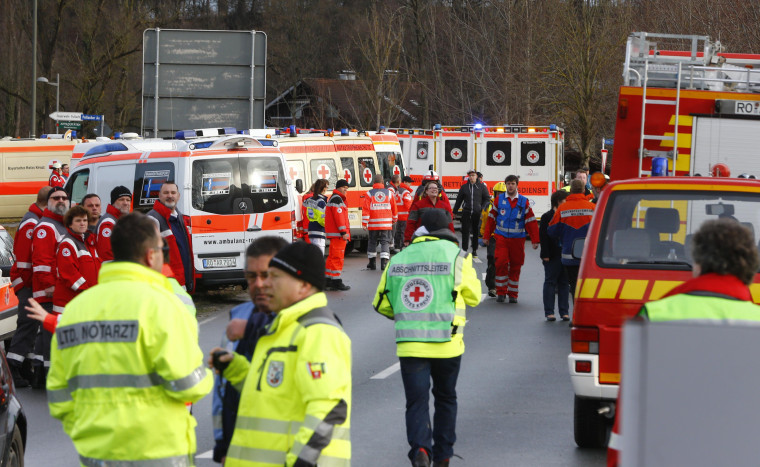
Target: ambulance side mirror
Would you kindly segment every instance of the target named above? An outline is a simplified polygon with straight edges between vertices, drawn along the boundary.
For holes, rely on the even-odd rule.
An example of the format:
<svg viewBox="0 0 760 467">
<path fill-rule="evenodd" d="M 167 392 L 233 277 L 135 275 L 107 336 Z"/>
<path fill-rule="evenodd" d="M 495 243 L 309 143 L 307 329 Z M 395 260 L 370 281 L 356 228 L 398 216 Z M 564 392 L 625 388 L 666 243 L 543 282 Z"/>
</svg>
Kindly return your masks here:
<svg viewBox="0 0 760 467">
<path fill-rule="evenodd" d="M 576 238 L 573 242 L 572 249 L 571 255 L 572 254 L 573 259 L 581 260 L 585 243 L 585 237 L 580 238 Z"/>
<path fill-rule="evenodd" d="M 296 179 L 295 183 L 295 187 L 296 191 L 300 194 L 304 192 L 303 180 L 301 179 Z"/>
</svg>

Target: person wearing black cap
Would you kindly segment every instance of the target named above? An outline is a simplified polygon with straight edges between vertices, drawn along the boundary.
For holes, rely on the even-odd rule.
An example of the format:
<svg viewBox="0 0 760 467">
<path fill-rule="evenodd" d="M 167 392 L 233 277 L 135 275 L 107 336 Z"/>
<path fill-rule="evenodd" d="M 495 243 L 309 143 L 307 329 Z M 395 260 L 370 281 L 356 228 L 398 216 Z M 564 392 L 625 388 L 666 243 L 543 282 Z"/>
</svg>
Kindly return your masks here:
<svg viewBox="0 0 760 467">
<path fill-rule="evenodd" d="M 115 223 L 121 216 L 129 213 L 131 209 L 132 197 L 132 193 L 127 187 L 121 186 L 117 186 L 111 191 L 110 198 L 110 203 L 106 208 L 106 213 L 101 217 L 96 230 L 97 234 L 96 245 L 97 252 L 102 262 L 112 261 L 114 257 L 111 244 L 111 236 Z"/>
<path fill-rule="evenodd" d="M 341 179 L 336 182 L 336 186 L 326 205 L 325 214 L 325 233 L 330 242 L 328 257 L 326 263 L 326 290 L 344 291 L 349 290 L 350 286 L 344 284 L 341 277 L 344 264 L 344 259 L 347 242 L 350 241 L 350 226 L 347 207 L 345 203 L 349 184 L 347 180 Z"/>
<path fill-rule="evenodd" d="M 62 187 L 54 187 L 47 193 L 47 206 L 39 222 L 32 233 L 32 255 L 33 289 L 32 298 L 39 302 L 46 311 L 51 312 L 53 308 L 52 299 L 57 278 L 57 248 L 67 230 L 63 222 L 63 216 L 69 208 L 69 197 Z M 32 383 L 33 387 L 41 389 L 45 388 L 45 381 L 50 355 L 50 341 L 52 334 L 43 330 L 37 334 L 34 349 L 34 378 Z"/>
<path fill-rule="evenodd" d="M 318 247 L 299 241 L 283 248 L 270 261 L 264 292 L 270 297 L 269 306 L 276 315 L 266 334 L 259 338 L 250 364 L 244 356 L 214 348 L 208 362 L 229 381 L 242 389 L 236 427 L 227 454 L 225 466 L 257 464 L 298 465 L 350 465 L 351 343 L 334 313 L 327 306 L 327 297 L 323 292 L 325 285 L 325 265 L 323 256 Z M 249 428 L 252 421 L 259 423 L 268 434 L 264 437 Z"/>
<path fill-rule="evenodd" d="M 462 249 L 467 252 L 471 236 L 473 256 L 477 256 L 478 240 L 480 229 L 481 211 L 488 204 L 490 200 L 488 188 L 483 184 L 478 181 L 478 173 L 472 169 L 468 173 L 468 181 L 462 185 L 459 190 L 453 210 L 455 216 L 461 205 L 462 208 L 461 221 Z"/>
<path fill-rule="evenodd" d="M 383 273 L 372 306 L 381 314 L 395 321 L 395 335 L 406 397 L 406 422 L 407 438 L 411 448 L 408 455 L 414 467 L 429 467 L 431 458 L 435 467 L 445 467 L 454 453 L 453 449 L 457 408 L 456 383 L 464 347 L 462 334 L 466 321 L 466 306 L 476 307 L 481 301 L 481 283 L 472 264 L 472 256 L 459 249 L 454 233 L 449 228 L 450 218 L 446 212 L 430 208 L 421 216 L 421 227 L 416 229 L 412 243 L 393 257 Z M 434 425 L 431 430 L 429 411 L 429 390 L 432 377 L 435 402 Z"/>
</svg>

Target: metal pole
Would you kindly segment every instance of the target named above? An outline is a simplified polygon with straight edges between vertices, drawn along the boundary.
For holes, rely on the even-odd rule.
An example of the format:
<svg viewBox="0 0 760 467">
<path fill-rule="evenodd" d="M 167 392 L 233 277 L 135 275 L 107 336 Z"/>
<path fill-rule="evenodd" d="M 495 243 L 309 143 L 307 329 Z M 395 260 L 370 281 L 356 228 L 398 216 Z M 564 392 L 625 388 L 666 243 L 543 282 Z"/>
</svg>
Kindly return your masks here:
<svg viewBox="0 0 760 467">
<path fill-rule="evenodd" d="M 153 137 L 158 139 L 159 135 L 159 125 L 158 121 L 159 115 L 158 116 L 159 108 L 159 71 L 160 61 L 159 57 L 160 49 L 160 28 L 156 28 L 156 45 L 155 78 L 154 103 L 154 132 Z"/>
<path fill-rule="evenodd" d="M 33 36 L 32 59 L 32 86 L 31 109 L 31 118 L 30 137 L 35 139 L 36 135 L 36 69 L 37 34 L 37 0 L 34 0 L 33 5 Z"/>
<path fill-rule="evenodd" d="M 60 80 L 58 72 L 56 75 L 57 76 L 56 87 L 56 112 L 60 111 L 59 110 L 60 85 Z M 59 134 L 59 125 L 57 120 L 56 123 L 56 134 Z"/>
</svg>

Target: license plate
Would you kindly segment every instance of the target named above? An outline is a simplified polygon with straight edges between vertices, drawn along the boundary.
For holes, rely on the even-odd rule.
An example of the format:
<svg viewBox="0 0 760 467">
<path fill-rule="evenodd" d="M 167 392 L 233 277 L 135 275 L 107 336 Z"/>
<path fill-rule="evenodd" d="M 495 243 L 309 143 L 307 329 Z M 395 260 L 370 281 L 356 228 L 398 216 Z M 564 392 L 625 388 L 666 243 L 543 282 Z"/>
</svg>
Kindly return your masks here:
<svg viewBox="0 0 760 467">
<path fill-rule="evenodd" d="M 236 258 L 221 258 L 203 259 L 203 264 L 204 268 L 236 268 Z"/>
</svg>

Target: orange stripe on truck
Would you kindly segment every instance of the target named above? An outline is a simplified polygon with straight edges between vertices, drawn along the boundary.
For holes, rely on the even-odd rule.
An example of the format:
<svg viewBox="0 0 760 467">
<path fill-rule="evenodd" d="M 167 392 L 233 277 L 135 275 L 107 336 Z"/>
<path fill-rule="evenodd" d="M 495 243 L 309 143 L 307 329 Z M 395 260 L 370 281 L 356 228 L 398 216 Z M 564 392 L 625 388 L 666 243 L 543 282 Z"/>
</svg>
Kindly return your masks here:
<svg viewBox="0 0 760 467">
<path fill-rule="evenodd" d="M 48 185 L 48 181 L 29 181 L 25 182 L 6 182 L 0 183 L 0 196 L 9 195 L 37 195 L 38 191 L 44 186 Z"/>
</svg>

